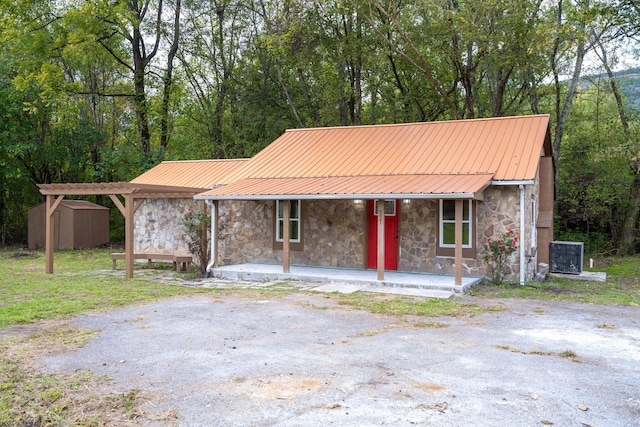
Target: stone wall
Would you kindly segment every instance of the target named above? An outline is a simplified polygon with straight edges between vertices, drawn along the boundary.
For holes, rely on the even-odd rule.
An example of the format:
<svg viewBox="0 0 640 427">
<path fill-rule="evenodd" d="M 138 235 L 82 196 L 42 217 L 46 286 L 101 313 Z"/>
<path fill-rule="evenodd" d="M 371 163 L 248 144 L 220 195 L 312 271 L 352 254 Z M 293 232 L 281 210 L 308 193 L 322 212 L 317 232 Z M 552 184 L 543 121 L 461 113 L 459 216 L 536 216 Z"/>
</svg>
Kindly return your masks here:
<svg viewBox="0 0 640 427">
<path fill-rule="evenodd" d="M 186 237 L 186 228 L 182 223 L 182 218 L 185 212 L 189 208 L 193 209 L 192 201 L 185 199 L 146 199 L 134 215 L 134 252 L 143 253 L 189 254 L 188 241 Z M 220 263 L 224 261 L 225 245 L 224 236 L 228 217 L 227 212 L 229 203 L 222 201 L 219 205 L 218 213 L 219 223 L 218 262 Z"/>
<path fill-rule="evenodd" d="M 365 204 L 355 204 L 350 200 L 317 200 L 302 202 L 303 250 L 292 250 L 290 254 L 291 264 L 354 268 L 364 268 L 366 259 L 367 210 Z M 220 207 L 220 264 L 237 264 L 253 262 L 282 263 L 282 250 L 274 249 L 275 201 L 236 201 Z M 484 200 L 474 203 L 476 252 L 473 258 L 463 258 L 463 275 L 487 276 L 487 267 L 483 259 L 488 238 L 497 239 L 510 228 L 519 233 L 522 247 L 525 251 L 528 278 L 534 273 L 535 250 L 531 248 L 531 200 L 537 199 L 537 186 L 525 186 L 525 233 L 519 232 L 520 222 L 519 190 L 517 186 L 491 186 L 484 191 Z M 400 203 L 399 242 L 399 270 L 440 274 L 454 274 L 454 257 L 436 256 L 439 200 L 415 199 L 406 204 Z M 519 251 L 512 256 L 506 280 L 519 280 Z"/>
<path fill-rule="evenodd" d="M 364 205 L 356 205 L 350 200 L 321 200 L 311 201 L 303 200 L 302 205 L 302 222 L 303 250 L 291 250 L 289 261 L 293 264 L 356 268 L 364 268 L 364 236 L 365 212 Z M 227 264 L 236 264 L 253 262 L 282 263 L 282 250 L 274 249 L 275 201 L 238 201 L 230 204 L 226 213 L 223 241 L 225 248 L 222 263 Z"/>
<path fill-rule="evenodd" d="M 487 276 L 487 267 L 483 259 L 486 249 L 488 239 L 496 240 L 510 229 L 515 230 L 520 237 L 522 235 L 519 230 L 520 226 L 520 203 L 519 190 L 517 186 L 491 186 L 484 191 L 484 201 L 477 203 L 477 236 L 478 250 L 476 259 L 478 275 Z M 519 270 L 520 266 L 519 257 L 519 253 L 517 250 L 512 256 L 510 265 L 507 268 L 507 273 L 506 280 L 519 280 Z M 520 238 L 520 244 L 522 244 L 522 236 Z"/>
<path fill-rule="evenodd" d="M 224 217 L 221 221 L 221 241 L 219 261 L 221 265 L 238 264 L 253 262 L 264 262 L 269 263 L 278 262 L 273 253 L 274 201 L 235 201 L 229 203 L 224 211 Z"/>
<path fill-rule="evenodd" d="M 185 254 L 189 253 L 188 247 L 185 237 L 186 228 L 181 224 L 181 218 L 186 210 L 190 205 L 188 199 L 145 199 L 134 215 L 134 253 L 163 253 L 172 254 L 176 253 Z"/>
</svg>

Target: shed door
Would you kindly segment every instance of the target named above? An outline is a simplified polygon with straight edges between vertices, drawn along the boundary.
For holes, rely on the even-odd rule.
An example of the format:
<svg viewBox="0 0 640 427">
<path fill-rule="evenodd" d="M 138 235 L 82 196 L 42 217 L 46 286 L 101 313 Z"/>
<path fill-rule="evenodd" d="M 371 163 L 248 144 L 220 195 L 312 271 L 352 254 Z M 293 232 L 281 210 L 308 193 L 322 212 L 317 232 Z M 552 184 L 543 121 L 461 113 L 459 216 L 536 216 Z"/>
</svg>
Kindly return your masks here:
<svg viewBox="0 0 640 427">
<path fill-rule="evenodd" d="M 399 250 L 398 236 L 399 200 L 385 200 L 385 246 L 384 250 L 385 254 L 385 270 L 398 270 L 398 248 Z M 377 269 L 377 243 L 378 239 L 377 220 L 377 201 L 372 200 L 369 203 L 368 252 L 368 268 Z"/>
</svg>

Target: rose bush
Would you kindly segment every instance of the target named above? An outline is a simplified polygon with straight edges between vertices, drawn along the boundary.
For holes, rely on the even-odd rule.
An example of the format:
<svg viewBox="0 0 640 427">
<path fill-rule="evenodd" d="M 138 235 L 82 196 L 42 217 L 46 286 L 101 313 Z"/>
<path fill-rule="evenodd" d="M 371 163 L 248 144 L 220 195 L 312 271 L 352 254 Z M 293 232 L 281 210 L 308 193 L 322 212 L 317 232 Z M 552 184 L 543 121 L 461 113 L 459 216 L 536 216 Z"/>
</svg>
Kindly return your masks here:
<svg viewBox="0 0 640 427">
<path fill-rule="evenodd" d="M 498 239 L 494 240 L 490 238 L 487 241 L 487 250 L 484 256 L 484 260 L 488 263 L 490 279 L 493 283 L 499 285 L 503 283 L 507 273 L 506 269 L 510 257 L 518 249 L 518 237 L 514 230 L 510 229 L 506 233 L 502 234 Z"/>
</svg>

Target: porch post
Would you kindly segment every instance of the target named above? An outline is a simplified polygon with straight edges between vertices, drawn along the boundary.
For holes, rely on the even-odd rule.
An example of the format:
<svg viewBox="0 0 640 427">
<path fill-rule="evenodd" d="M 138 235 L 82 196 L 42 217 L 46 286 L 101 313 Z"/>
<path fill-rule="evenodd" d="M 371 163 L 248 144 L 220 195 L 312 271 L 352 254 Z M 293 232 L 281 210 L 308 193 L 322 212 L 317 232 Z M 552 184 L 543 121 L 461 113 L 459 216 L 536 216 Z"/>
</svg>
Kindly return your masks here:
<svg viewBox="0 0 640 427">
<path fill-rule="evenodd" d="M 461 286 L 462 282 L 462 239 L 463 229 L 462 225 L 463 211 L 463 200 L 459 199 L 455 199 L 455 253 L 454 251 L 455 258 L 455 286 Z"/>
<path fill-rule="evenodd" d="M 125 194 L 125 249 L 126 271 L 125 276 L 129 279 L 133 277 L 134 246 L 133 242 L 134 232 L 134 198 L 132 194 Z"/>
<path fill-rule="evenodd" d="M 384 280 L 385 254 L 385 200 L 380 198 L 377 202 L 378 228 L 377 257 L 377 280 L 381 281 Z"/>
<path fill-rule="evenodd" d="M 290 262 L 289 258 L 290 244 L 290 200 L 283 200 L 283 265 L 283 273 L 290 273 Z"/>
<path fill-rule="evenodd" d="M 60 195 L 57 197 L 53 195 L 47 195 L 46 197 L 45 228 L 45 241 L 46 263 L 46 273 L 51 275 L 54 271 L 54 266 L 55 230 L 53 222 L 53 217 L 56 210 L 60 203 L 64 199 L 64 195 Z"/>
</svg>

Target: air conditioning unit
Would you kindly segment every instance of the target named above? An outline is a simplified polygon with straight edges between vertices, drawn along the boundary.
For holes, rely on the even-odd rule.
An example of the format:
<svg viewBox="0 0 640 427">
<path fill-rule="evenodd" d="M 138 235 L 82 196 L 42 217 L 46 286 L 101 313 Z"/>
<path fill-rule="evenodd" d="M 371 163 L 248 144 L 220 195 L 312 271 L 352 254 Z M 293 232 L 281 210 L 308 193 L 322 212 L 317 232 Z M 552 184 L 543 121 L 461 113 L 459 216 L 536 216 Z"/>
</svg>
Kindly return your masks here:
<svg viewBox="0 0 640 427">
<path fill-rule="evenodd" d="M 550 272 L 572 274 L 578 274 L 582 273 L 584 246 L 583 242 L 552 241 L 550 244 Z"/>
</svg>

